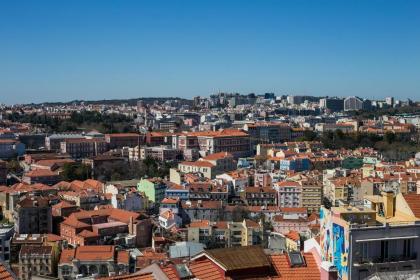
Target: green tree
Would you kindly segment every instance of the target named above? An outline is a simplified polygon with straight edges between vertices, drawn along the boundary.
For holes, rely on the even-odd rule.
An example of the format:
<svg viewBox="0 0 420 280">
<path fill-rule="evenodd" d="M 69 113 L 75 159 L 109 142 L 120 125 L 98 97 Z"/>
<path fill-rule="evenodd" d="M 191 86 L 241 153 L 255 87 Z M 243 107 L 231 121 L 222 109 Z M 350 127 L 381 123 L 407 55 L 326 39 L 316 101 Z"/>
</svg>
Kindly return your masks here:
<svg viewBox="0 0 420 280">
<path fill-rule="evenodd" d="M 385 134 L 385 141 L 389 144 L 393 143 L 396 139 L 396 137 L 395 133 L 388 131 Z"/>
<path fill-rule="evenodd" d="M 63 180 L 67 181 L 80 180 L 85 180 L 91 178 L 91 171 L 92 171 L 90 166 L 85 164 L 79 163 L 75 162 L 77 163 L 68 163 L 64 164 L 63 168 L 63 172 L 61 173 Z"/>
<path fill-rule="evenodd" d="M 17 173 L 19 173 L 23 171 L 23 170 L 18 161 L 16 160 L 11 160 L 6 163 L 6 167 L 8 172 Z"/>
</svg>

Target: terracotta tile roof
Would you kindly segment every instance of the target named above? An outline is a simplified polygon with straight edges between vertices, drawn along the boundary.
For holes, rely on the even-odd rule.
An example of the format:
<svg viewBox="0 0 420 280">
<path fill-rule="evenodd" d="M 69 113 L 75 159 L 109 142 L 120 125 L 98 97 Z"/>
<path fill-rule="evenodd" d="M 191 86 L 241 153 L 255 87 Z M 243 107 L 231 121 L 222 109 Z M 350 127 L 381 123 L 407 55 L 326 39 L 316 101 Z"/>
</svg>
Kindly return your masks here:
<svg viewBox="0 0 420 280">
<path fill-rule="evenodd" d="M 53 211 L 55 209 L 59 209 L 68 208 L 75 207 L 76 205 L 64 200 L 52 206 Z"/>
<path fill-rule="evenodd" d="M 71 215 L 61 223 L 70 226 L 77 229 L 84 228 L 90 228 L 90 225 L 86 223 L 80 221 L 73 215 Z"/>
<path fill-rule="evenodd" d="M 210 260 L 208 259 L 204 259 L 206 260 L 192 262 L 189 267 L 191 271 L 197 279 L 204 280 L 214 280 L 225 279 L 223 275 L 220 271 L 219 267 Z"/>
<path fill-rule="evenodd" d="M 19 141 L 12 139 L 0 139 L 0 143 L 4 143 L 13 144 Z"/>
<path fill-rule="evenodd" d="M 109 137 L 140 137 L 140 134 L 132 133 L 113 133 L 111 134 L 107 134 L 104 136 Z"/>
<path fill-rule="evenodd" d="M 9 272 L 3 264 L 0 264 L 0 280 L 12 280 L 17 279 L 16 277 L 12 275 L 10 271 Z"/>
<path fill-rule="evenodd" d="M 301 186 L 298 182 L 290 181 L 284 181 L 277 183 L 278 186 L 283 187 L 301 187 Z"/>
<path fill-rule="evenodd" d="M 8 188 L 10 189 L 10 192 L 17 192 L 15 191 L 22 192 L 27 192 L 40 191 L 44 191 L 55 190 L 56 188 L 45 185 L 40 183 L 34 184 L 20 183 L 16 183 L 18 184 L 14 184 L 12 187 Z"/>
<path fill-rule="evenodd" d="M 232 129 L 222 129 L 224 130 L 214 131 L 204 131 L 194 132 L 190 132 L 183 134 L 186 136 L 208 137 L 217 137 L 215 138 L 224 137 L 233 137 L 244 136 L 248 136 L 248 134 L 246 132 L 238 130 Z"/>
<path fill-rule="evenodd" d="M 179 164 L 181 165 L 193 166 L 202 167 L 206 167 L 210 168 L 215 166 L 215 165 L 209 162 L 205 161 L 196 161 L 194 162 L 184 161 Z"/>
<path fill-rule="evenodd" d="M 74 160 L 70 159 L 41 159 L 43 160 L 38 160 L 35 164 L 40 166 L 44 166 L 51 167 L 54 165 L 62 165 L 65 163 L 71 163 L 75 162 Z"/>
<path fill-rule="evenodd" d="M 406 195 L 402 195 L 416 218 L 420 218 L 420 194 L 404 194 Z"/>
<path fill-rule="evenodd" d="M 233 157 L 233 155 L 227 152 L 220 152 L 218 153 L 210 154 L 202 158 L 204 160 L 217 160 L 222 159 L 228 157 Z"/>
<path fill-rule="evenodd" d="M 293 218 L 289 219 L 283 217 L 285 216 L 281 215 L 277 215 L 272 218 L 272 220 L 275 222 L 283 222 L 283 221 L 291 223 L 303 223 L 307 224 L 307 219 L 304 219 L 300 217 L 296 219 Z"/>
<path fill-rule="evenodd" d="M 307 213 L 307 209 L 304 207 L 282 207 L 284 208 L 280 208 L 281 212 L 286 213 Z"/>
<path fill-rule="evenodd" d="M 210 225 L 210 221 L 208 220 L 194 220 L 196 221 L 192 221 L 188 226 L 188 227 L 193 228 L 200 228 L 209 227 Z"/>
<path fill-rule="evenodd" d="M 275 192 L 277 191 L 270 187 L 246 187 L 245 190 L 246 193 L 277 193 Z"/>
<path fill-rule="evenodd" d="M 287 280 L 303 280 L 301 279 L 310 280 L 317 280 L 321 279 L 320 271 L 312 254 L 310 253 L 304 253 L 303 256 L 305 260 L 306 266 L 300 267 L 291 267 L 289 259 L 286 254 L 269 256 L 270 261 L 277 274 L 278 275 L 272 278 L 274 280 L 278 280 L 282 279 Z"/>
<path fill-rule="evenodd" d="M 259 228 L 260 226 L 257 222 L 247 219 L 245 221 L 246 227 L 251 228 Z"/>
<path fill-rule="evenodd" d="M 47 242 L 52 242 L 63 241 L 66 239 L 62 237 L 54 234 L 49 234 L 51 233 L 47 234 Z"/>
<path fill-rule="evenodd" d="M 17 203 L 21 207 L 48 207 L 49 205 L 49 201 L 47 198 L 36 196 L 28 196 L 26 197 L 25 197 Z"/>
<path fill-rule="evenodd" d="M 215 228 L 223 229 L 227 229 L 228 227 L 228 222 L 226 221 L 217 221 L 214 226 L 215 226 Z"/>
<path fill-rule="evenodd" d="M 43 255 L 52 254 L 52 246 L 29 246 L 23 245 L 25 246 L 22 246 L 19 254 L 22 256 L 23 255 Z"/>
<path fill-rule="evenodd" d="M 123 263 L 123 264 L 127 264 L 128 266 L 130 259 L 130 255 L 128 251 L 118 251 L 117 254 L 117 260 L 118 264 Z"/>
<path fill-rule="evenodd" d="M 179 202 L 179 198 L 173 199 L 175 198 L 164 198 L 161 202 L 161 203 L 170 204 L 175 204 Z"/>
<path fill-rule="evenodd" d="M 60 182 L 54 185 L 53 187 L 60 190 L 66 190 L 70 189 L 71 185 L 71 183 L 69 182 L 64 181 L 60 181 Z"/>
<path fill-rule="evenodd" d="M 145 273 L 135 273 L 127 275 L 122 275 L 110 277 L 100 278 L 97 279 L 104 280 L 160 280 L 155 278 L 152 272 L 149 272 Z"/>
<path fill-rule="evenodd" d="M 174 265 L 167 265 L 169 266 L 161 267 L 161 269 L 166 276 L 171 280 L 176 280 L 181 279 L 178 276 L 178 274 Z"/>
<path fill-rule="evenodd" d="M 93 216 L 106 216 L 110 219 L 118 221 L 129 224 L 131 217 L 134 221 L 141 215 L 138 213 L 132 212 L 120 209 L 114 208 L 107 208 L 105 209 L 93 210 L 87 211 L 83 211 L 72 213 L 67 219 L 62 222 L 66 224 L 73 225 L 77 222 L 81 223 L 79 220 L 91 218 Z M 88 224 L 82 223 L 83 224 L 87 225 Z"/>
<path fill-rule="evenodd" d="M 160 218 L 161 217 L 167 220 L 176 218 L 174 216 L 174 214 L 172 210 L 167 210 L 163 212 L 160 214 Z"/>
<path fill-rule="evenodd" d="M 114 253 L 115 251 L 114 246 L 108 245 L 96 245 L 92 246 L 81 246 L 76 248 L 75 257 L 77 259 L 81 261 L 105 261 L 114 259 Z"/>
<path fill-rule="evenodd" d="M 142 251 L 143 256 L 138 256 L 136 259 L 136 268 L 139 269 L 143 268 L 151 264 L 156 262 L 165 260 L 168 258 L 166 254 L 164 253 L 157 253 L 151 250 L 146 250 Z"/>
<path fill-rule="evenodd" d="M 91 231 L 84 229 L 86 230 L 83 230 L 77 235 L 84 238 L 95 237 L 99 237 L 99 235 Z"/>
<path fill-rule="evenodd" d="M 221 201 L 215 201 L 217 200 L 209 201 L 204 200 L 199 203 L 196 199 L 195 201 L 191 201 L 187 202 L 186 201 L 182 201 L 182 208 L 185 209 L 189 209 L 193 208 L 193 209 L 197 208 L 206 209 L 215 209 L 222 208 Z"/>
<path fill-rule="evenodd" d="M 166 182 L 166 185 L 169 187 L 166 189 L 171 190 L 183 190 L 185 189 L 184 186 L 177 184 L 176 184 L 172 182 Z"/>
<path fill-rule="evenodd" d="M 57 172 L 51 171 L 48 169 L 34 169 L 36 170 L 32 170 L 26 173 L 24 176 L 31 177 L 46 177 L 59 176 Z"/>
<path fill-rule="evenodd" d="M 103 183 L 99 181 L 91 179 L 87 179 L 89 180 L 82 181 L 76 180 L 71 182 L 69 186 L 70 189 L 74 191 L 78 191 L 91 189 L 92 190 L 98 193 L 101 193 L 103 190 Z"/>
<path fill-rule="evenodd" d="M 308 221 L 314 221 L 319 220 L 320 216 L 319 218 L 319 214 L 315 213 L 310 213 L 312 214 L 308 217 Z"/>
<path fill-rule="evenodd" d="M 287 238 L 292 240 L 296 242 L 300 240 L 300 236 L 298 232 L 296 231 L 291 230 L 290 232 L 285 235 Z"/>
<path fill-rule="evenodd" d="M 59 264 L 66 264 L 71 263 L 74 258 L 76 249 L 63 249 L 60 256 Z"/>
</svg>

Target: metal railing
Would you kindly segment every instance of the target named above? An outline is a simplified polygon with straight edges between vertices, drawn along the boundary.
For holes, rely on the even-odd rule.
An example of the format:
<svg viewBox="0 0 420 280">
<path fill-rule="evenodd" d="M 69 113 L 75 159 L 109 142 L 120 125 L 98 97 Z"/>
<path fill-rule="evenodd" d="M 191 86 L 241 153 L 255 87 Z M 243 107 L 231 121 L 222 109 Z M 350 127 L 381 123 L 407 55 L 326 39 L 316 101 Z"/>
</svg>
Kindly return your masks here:
<svg viewBox="0 0 420 280">
<path fill-rule="evenodd" d="M 377 264 L 389 263 L 396 262 L 401 262 L 417 260 L 417 252 L 412 254 L 408 256 L 404 255 L 394 255 L 387 257 L 380 257 L 382 256 L 374 257 L 362 257 L 355 259 L 355 263 L 362 265 Z"/>
</svg>

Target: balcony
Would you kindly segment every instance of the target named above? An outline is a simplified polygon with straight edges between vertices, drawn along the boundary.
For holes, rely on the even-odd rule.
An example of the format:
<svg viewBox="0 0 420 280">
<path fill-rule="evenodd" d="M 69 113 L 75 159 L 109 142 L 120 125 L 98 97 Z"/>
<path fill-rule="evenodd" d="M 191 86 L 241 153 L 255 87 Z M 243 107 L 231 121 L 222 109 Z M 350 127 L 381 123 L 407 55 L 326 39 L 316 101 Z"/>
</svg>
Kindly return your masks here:
<svg viewBox="0 0 420 280">
<path fill-rule="evenodd" d="M 415 261 L 417 260 L 417 255 L 418 254 L 414 253 L 409 256 L 398 255 L 390 256 L 386 258 L 382 257 L 371 257 L 363 258 L 363 257 L 355 259 L 355 266 L 369 266 L 377 264 L 398 263 L 404 262 Z"/>
</svg>

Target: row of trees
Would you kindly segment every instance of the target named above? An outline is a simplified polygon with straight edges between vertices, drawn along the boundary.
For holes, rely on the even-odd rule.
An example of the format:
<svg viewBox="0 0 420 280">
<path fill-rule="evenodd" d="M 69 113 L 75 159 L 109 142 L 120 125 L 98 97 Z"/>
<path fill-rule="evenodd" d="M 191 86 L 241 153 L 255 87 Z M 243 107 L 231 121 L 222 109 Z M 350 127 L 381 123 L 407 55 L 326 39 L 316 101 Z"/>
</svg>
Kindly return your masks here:
<svg viewBox="0 0 420 280">
<path fill-rule="evenodd" d="M 176 164 L 171 162 L 161 162 L 150 158 L 136 162 L 107 162 L 102 164 L 93 170 L 93 172 L 90 166 L 79 162 L 73 163 L 68 163 L 64 165 L 62 174 L 63 180 L 69 181 L 78 180 L 85 180 L 91 178 L 93 174 L 93 178 L 102 181 L 126 180 L 140 178 L 147 176 L 148 177 L 159 177 L 163 178 L 169 176 L 169 172 L 170 168 L 175 167 Z"/>
<path fill-rule="evenodd" d="M 10 121 L 25 123 L 30 123 L 42 128 L 47 132 L 60 132 L 75 131 L 81 129 L 95 129 L 103 133 L 110 133 L 127 132 L 132 131 L 131 122 L 132 124 L 132 118 L 125 116 L 127 115 L 113 113 L 111 114 L 105 114 L 94 111 L 83 111 L 79 112 L 73 112 L 69 119 L 64 120 L 42 114 L 34 113 L 28 114 L 16 112 L 11 113 L 7 117 Z"/>
<path fill-rule="evenodd" d="M 302 141 L 315 141 L 313 140 L 321 141 L 326 148 L 333 149 L 339 149 L 343 148 L 348 149 L 355 149 L 359 147 L 365 147 L 374 148 L 380 152 L 388 160 L 405 160 L 411 157 L 413 157 L 416 152 L 420 151 L 420 143 L 414 141 L 406 135 L 397 134 L 390 132 L 386 132 L 384 136 L 368 133 L 343 133 L 340 129 L 333 132 L 331 131 L 319 135 L 311 131 L 306 132 L 304 136 L 298 139 Z"/>
</svg>

